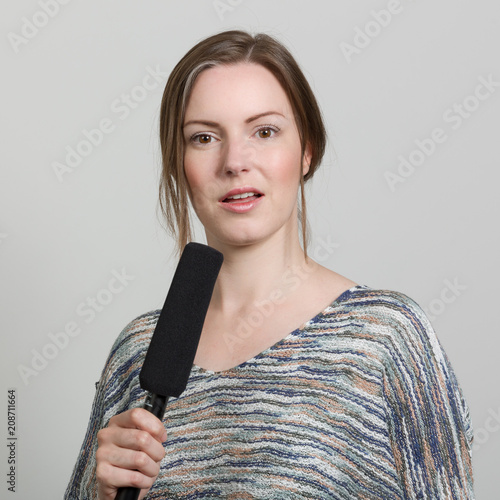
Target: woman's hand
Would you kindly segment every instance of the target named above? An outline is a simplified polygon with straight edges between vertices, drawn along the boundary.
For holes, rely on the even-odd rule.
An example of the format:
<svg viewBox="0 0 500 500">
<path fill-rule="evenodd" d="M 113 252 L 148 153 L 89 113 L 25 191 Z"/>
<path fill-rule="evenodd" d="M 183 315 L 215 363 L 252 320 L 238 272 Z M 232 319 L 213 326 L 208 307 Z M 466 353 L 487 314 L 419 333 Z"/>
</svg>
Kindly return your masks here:
<svg viewBox="0 0 500 500">
<path fill-rule="evenodd" d="M 100 430 L 97 435 L 98 441 L 98 449 L 96 455 L 97 466 L 96 471 L 98 486 L 98 500 L 114 500 L 119 487 L 130 486 L 142 489 L 139 498 L 140 500 L 144 497 L 155 481 L 160 469 L 160 463 L 166 453 L 162 444 L 167 439 L 167 433 L 161 421 L 154 415 L 142 408 L 133 408 L 111 418 L 107 427 Z"/>
</svg>

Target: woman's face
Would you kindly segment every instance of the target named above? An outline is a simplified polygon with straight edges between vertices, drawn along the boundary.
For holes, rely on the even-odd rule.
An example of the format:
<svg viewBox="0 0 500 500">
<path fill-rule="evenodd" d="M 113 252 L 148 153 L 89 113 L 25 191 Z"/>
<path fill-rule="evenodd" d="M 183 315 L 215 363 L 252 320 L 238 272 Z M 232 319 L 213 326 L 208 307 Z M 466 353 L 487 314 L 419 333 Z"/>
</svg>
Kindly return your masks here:
<svg viewBox="0 0 500 500">
<path fill-rule="evenodd" d="M 183 125 L 184 147 L 184 168 L 194 209 L 206 231 L 208 244 L 217 247 L 225 245 L 247 245 L 290 234 L 297 230 L 297 194 L 301 175 L 307 173 L 310 157 L 308 153 L 301 160 L 301 144 L 292 109 L 285 92 L 271 72 L 259 65 L 248 63 L 214 67 L 203 71 L 197 78 L 188 101 Z"/>
</svg>

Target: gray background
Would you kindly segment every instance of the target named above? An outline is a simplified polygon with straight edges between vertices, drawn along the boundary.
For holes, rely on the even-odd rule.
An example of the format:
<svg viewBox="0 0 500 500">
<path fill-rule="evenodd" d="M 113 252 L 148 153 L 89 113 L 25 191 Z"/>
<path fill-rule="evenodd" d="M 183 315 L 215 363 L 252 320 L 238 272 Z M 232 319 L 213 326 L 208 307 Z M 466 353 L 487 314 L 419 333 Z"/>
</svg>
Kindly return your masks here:
<svg viewBox="0 0 500 500">
<path fill-rule="evenodd" d="M 41 3 L 25 0 L 4 5 L 2 19 L 2 154 L 0 196 L 2 435 L 6 437 L 6 388 L 18 389 L 17 498 L 61 498 L 84 436 L 96 382 L 113 341 L 130 319 L 162 305 L 174 269 L 173 243 L 164 233 L 156 213 L 159 157 L 157 116 L 166 76 L 151 90 L 138 89 L 150 66 L 168 74 L 185 52 L 201 38 L 224 29 L 240 28 L 274 34 L 291 49 L 308 77 L 324 112 L 330 140 L 323 165 L 308 189 L 313 250 L 333 241 L 336 249 L 320 262 L 360 284 L 403 291 L 427 310 L 469 402 L 476 435 L 474 458 L 477 499 L 497 498 L 500 433 L 500 400 L 498 366 L 497 286 L 499 275 L 498 194 L 500 86 L 480 90 L 482 101 L 473 97 L 481 78 L 499 82 L 500 10 L 496 1 L 287 1 L 234 0 L 181 2 L 157 1 L 68 1 L 44 17 Z M 437 128 L 447 137 L 391 190 L 385 172 L 398 173 L 399 156 L 406 158 Z M 57 177 L 53 164 L 65 162 L 67 147 L 76 148 L 105 117 L 112 129 L 72 170 Z M 355 35 L 366 28 L 374 36 L 348 60 L 340 44 L 355 44 Z M 130 276 L 120 291 L 106 292 L 114 271 Z M 400 11 L 381 27 L 375 23 L 376 13 L 393 5 Z M 60 333 L 72 321 L 81 333 L 62 342 Z M 104 304 L 91 316 L 85 303 L 88 297 L 98 297 Z M 36 370 L 31 366 L 36 353 L 46 353 L 45 366 Z M 454 105 L 466 106 L 468 116 L 458 120 Z M 122 94 L 134 94 L 133 108 L 122 103 Z M 1 470 L 8 470 L 4 439 Z M 49 333 L 60 339 L 62 348 L 54 347 Z M 23 381 L 19 369 L 34 369 Z M 6 482 L 0 486 L 0 497 L 7 495 Z M 41 26 L 30 29 L 25 25 L 36 21 Z"/>
</svg>

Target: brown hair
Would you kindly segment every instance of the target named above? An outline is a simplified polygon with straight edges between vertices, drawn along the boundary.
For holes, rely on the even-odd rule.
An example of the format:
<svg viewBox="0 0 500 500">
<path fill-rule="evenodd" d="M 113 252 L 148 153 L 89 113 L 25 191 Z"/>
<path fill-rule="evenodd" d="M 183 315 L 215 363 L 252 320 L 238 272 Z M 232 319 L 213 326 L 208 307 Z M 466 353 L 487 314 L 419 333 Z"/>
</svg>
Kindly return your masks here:
<svg viewBox="0 0 500 500">
<path fill-rule="evenodd" d="M 302 71 L 289 51 L 279 42 L 268 34 L 260 33 L 253 35 L 236 29 L 219 33 L 204 39 L 188 51 L 171 72 L 164 91 L 160 111 L 160 143 L 162 155 L 162 168 L 159 191 L 161 210 L 167 222 L 167 228 L 177 240 L 177 249 L 180 253 L 187 242 L 191 241 L 192 235 L 188 203 L 189 197 L 183 165 L 183 142 L 182 127 L 187 103 L 196 78 L 203 70 L 219 65 L 229 65 L 244 62 L 259 64 L 269 70 L 282 86 L 290 102 L 300 136 L 302 157 L 308 144 L 311 148 L 311 160 L 308 172 L 304 176 L 300 175 L 301 201 L 298 212 L 305 255 L 307 256 L 308 231 L 304 190 L 304 182 L 311 178 L 319 166 L 326 146 L 326 133 L 320 110 L 314 95 Z"/>
</svg>

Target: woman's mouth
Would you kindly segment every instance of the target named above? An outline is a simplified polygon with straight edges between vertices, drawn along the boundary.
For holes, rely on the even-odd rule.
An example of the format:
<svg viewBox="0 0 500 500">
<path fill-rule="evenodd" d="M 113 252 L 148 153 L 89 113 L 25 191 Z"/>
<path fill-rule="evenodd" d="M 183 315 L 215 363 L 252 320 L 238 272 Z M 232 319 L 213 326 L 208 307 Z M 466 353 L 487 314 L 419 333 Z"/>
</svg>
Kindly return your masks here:
<svg viewBox="0 0 500 500">
<path fill-rule="evenodd" d="M 236 213 L 245 213 L 250 211 L 255 207 L 260 204 L 265 195 L 253 187 L 241 187 L 230 190 L 219 201 L 221 206 L 227 210 Z"/>
<path fill-rule="evenodd" d="M 225 199 L 221 201 L 224 203 L 247 203 L 259 198 L 263 195 L 253 192 L 243 192 L 245 193 L 237 194 L 233 195 L 225 198 Z"/>
</svg>

